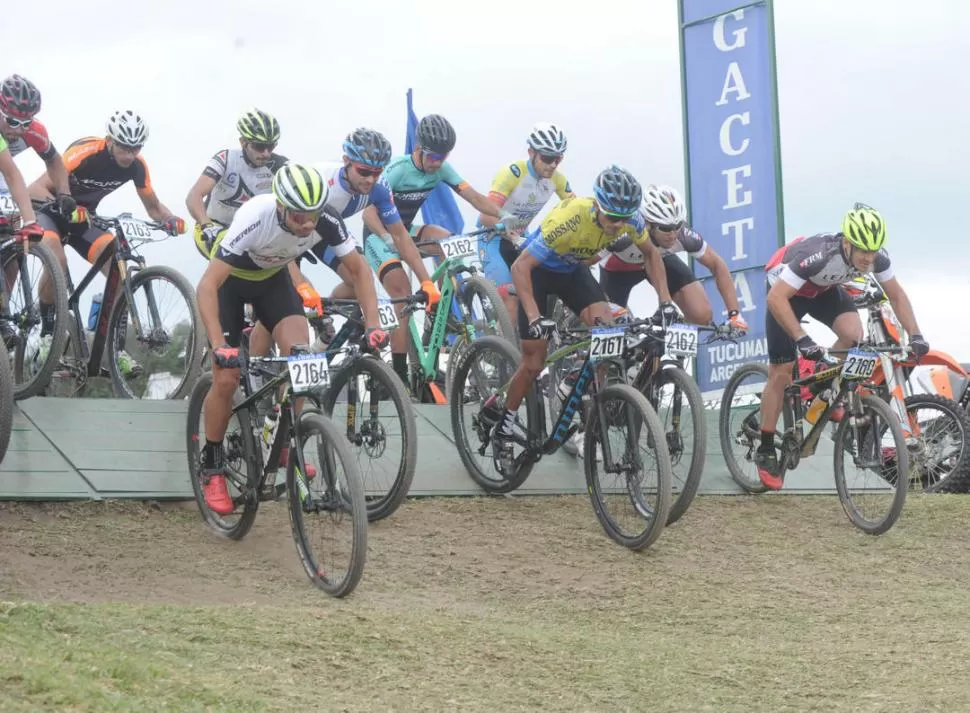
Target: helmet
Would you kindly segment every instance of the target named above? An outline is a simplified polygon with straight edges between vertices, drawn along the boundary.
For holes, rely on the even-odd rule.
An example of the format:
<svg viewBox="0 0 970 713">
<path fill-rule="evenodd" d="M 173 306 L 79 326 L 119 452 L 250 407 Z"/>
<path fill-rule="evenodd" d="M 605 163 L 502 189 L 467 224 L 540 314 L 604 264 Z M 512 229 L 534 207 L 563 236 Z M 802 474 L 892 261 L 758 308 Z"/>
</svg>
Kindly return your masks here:
<svg viewBox="0 0 970 713">
<path fill-rule="evenodd" d="M 853 208 L 845 216 L 842 226 L 842 234 L 852 245 L 864 251 L 878 251 L 886 242 L 886 228 L 884 220 L 878 211 L 862 203 L 856 203 Z"/>
<path fill-rule="evenodd" d="M 651 185 L 647 186 L 644 192 L 642 209 L 644 217 L 649 223 L 666 226 L 680 224 L 686 220 L 686 210 L 679 194 L 674 188 L 664 185 Z"/>
<path fill-rule="evenodd" d="M 41 110 L 41 94 L 34 84 L 22 76 L 14 74 L 4 79 L 0 86 L 0 112 L 9 117 L 19 119 L 30 119 Z"/>
<path fill-rule="evenodd" d="M 271 144 L 277 143 L 280 136 L 280 129 L 278 121 L 271 115 L 255 108 L 241 116 L 237 123 L 237 128 L 241 137 L 248 141 Z"/>
<path fill-rule="evenodd" d="M 547 122 L 539 122 L 533 128 L 527 140 L 529 147 L 540 153 L 551 155 L 563 155 L 567 146 L 567 141 L 565 136 L 561 130 L 554 124 Z"/>
<path fill-rule="evenodd" d="M 272 184 L 273 192 L 276 198 L 285 208 L 299 212 L 312 212 L 320 209 L 327 200 L 329 188 L 327 183 L 316 169 L 293 163 L 287 163 L 276 172 Z"/>
<path fill-rule="evenodd" d="M 612 165 L 600 173 L 594 184 L 594 194 L 600 209 L 609 214 L 629 216 L 635 214 L 641 203 L 642 191 L 641 185 L 633 175 L 626 170 L 616 165 Z"/>
<path fill-rule="evenodd" d="M 441 153 L 448 153 L 454 148 L 457 139 L 455 130 L 447 119 L 440 115 L 432 114 L 422 117 L 417 129 L 417 135 L 420 146 L 432 152 Z"/>
<path fill-rule="evenodd" d="M 344 155 L 354 162 L 377 168 L 382 168 L 387 165 L 391 157 L 392 149 L 389 141 L 380 132 L 366 128 L 361 127 L 356 129 L 347 136 L 343 144 Z"/>
<path fill-rule="evenodd" d="M 106 124 L 106 132 L 109 137 L 120 144 L 129 147 L 142 147 L 147 140 L 149 133 L 147 125 L 139 115 L 130 110 L 121 110 L 115 112 L 108 120 Z"/>
</svg>

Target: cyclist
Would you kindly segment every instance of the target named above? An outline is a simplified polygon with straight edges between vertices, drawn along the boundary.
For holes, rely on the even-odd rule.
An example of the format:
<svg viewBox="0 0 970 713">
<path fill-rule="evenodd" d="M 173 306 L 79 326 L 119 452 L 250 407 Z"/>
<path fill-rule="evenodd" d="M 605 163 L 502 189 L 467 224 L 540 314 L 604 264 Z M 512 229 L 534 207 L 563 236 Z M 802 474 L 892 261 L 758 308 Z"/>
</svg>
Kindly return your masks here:
<svg viewBox="0 0 970 713">
<path fill-rule="evenodd" d="M 495 176 L 488 196 L 489 200 L 517 218 L 524 228 L 530 224 L 554 193 L 561 199 L 575 196 L 565 176 L 556 169 L 563 159 L 567 144 L 566 136 L 554 123 L 540 122 L 535 125 L 528 137 L 528 159 L 515 161 L 503 167 Z M 495 284 L 510 316 L 518 314 L 518 301 L 514 293 L 511 274 L 500 250 L 503 234 L 498 232 L 479 235 L 479 255 L 485 276 Z M 517 246 L 522 243 L 521 229 L 504 234 Z M 480 214 L 478 222 L 479 226 L 492 226 L 498 221 L 493 217 Z"/>
<path fill-rule="evenodd" d="M 415 225 L 414 221 L 421 206 L 438 184 L 443 182 L 481 213 L 501 220 L 506 217 L 504 212 L 466 182 L 446 160 L 456 143 L 456 132 L 448 120 L 436 113 L 421 118 L 416 131 L 417 145 L 411 154 L 395 157 L 385 166 L 384 177 L 391 189 L 399 217 L 410 236 L 423 240 L 439 240 L 450 235 L 450 231 L 438 225 Z M 409 245 L 387 229 L 375 206 L 367 206 L 362 215 L 364 222 L 364 252 L 371 266 L 392 299 L 410 294 L 410 284 L 401 264 L 402 255 L 422 283 L 422 289 L 427 290 L 427 274 L 417 250 L 412 252 Z M 407 329 L 401 328 L 392 332 L 391 343 L 393 367 L 403 382 L 407 384 Z"/>
<path fill-rule="evenodd" d="M 662 255 L 668 287 L 673 299 L 689 322 L 706 326 L 713 321 L 712 308 L 704 289 L 689 267 L 676 253 L 685 252 L 693 257 L 711 272 L 727 309 L 730 325 L 745 331 L 749 328 L 741 315 L 733 280 L 726 262 L 701 236 L 686 224 L 686 208 L 677 191 L 673 187 L 662 185 L 648 185 L 645 190 L 640 212 L 647 225 L 650 239 Z M 608 247 L 611 254 L 600 267 L 600 284 L 611 302 L 627 307 L 631 290 L 647 277 L 642 268 L 644 255 L 627 237 Z"/>
<path fill-rule="evenodd" d="M 132 181 L 148 215 L 155 221 L 163 222 L 166 233 L 176 236 L 185 232 L 185 222 L 162 204 L 153 190 L 147 165 L 140 153 L 150 132 L 143 119 L 132 110 L 120 110 L 112 114 L 106 122 L 106 136 L 82 138 L 72 143 L 64 154 L 71 194 L 77 205 L 85 210 L 74 213 L 79 220 L 65 218 L 60 210 L 42 209 L 37 219 L 45 231 L 43 242 L 55 253 L 66 275 L 69 269 L 62 241 L 69 245 L 88 262 L 93 264 L 114 238 L 111 234 L 90 225 L 81 215 L 87 212 L 96 213 L 100 201 L 126 183 Z M 53 330 L 54 318 L 50 280 L 43 274 L 39 288 L 43 334 L 50 335 Z M 31 197 L 39 201 L 50 202 L 56 189 L 48 174 L 43 174 L 29 186 Z M 141 368 L 123 352 L 120 356 L 120 366 L 125 376 L 137 376 Z M 51 339 L 47 335 L 45 344 L 48 348 Z M 110 266 L 103 268 L 106 275 Z"/>
<path fill-rule="evenodd" d="M 239 149 L 222 149 L 210 159 L 187 195 L 186 204 L 190 214 L 195 220 L 194 241 L 199 252 L 208 260 L 217 238 L 225 231 L 237 209 L 246 201 L 256 195 L 270 192 L 273 178 L 278 169 L 287 162 L 286 157 L 273 152 L 280 138 L 279 122 L 271 115 L 255 108 L 240 116 L 236 125 L 239 135 Z"/>
<path fill-rule="evenodd" d="M 829 327 L 838 335 L 833 349 L 846 349 L 858 343 L 863 337 L 863 328 L 857 309 L 842 284 L 864 273 L 874 272 L 891 303 L 903 327 L 911 336 L 910 345 L 920 357 L 929 351 L 929 345 L 920 332 L 910 300 L 894 275 L 889 255 L 885 250 L 886 228 L 883 216 L 876 210 L 858 202 L 843 218 L 841 233 L 819 234 L 795 241 L 779 249 L 766 264 L 768 286 L 766 324 L 765 328 L 769 360 L 769 376 L 761 400 L 761 445 L 754 455 L 760 479 L 768 489 L 779 490 L 784 483 L 778 474 L 778 462 L 774 445 L 775 425 L 781 412 L 784 389 L 791 382 L 793 363 L 799 354 L 815 363 L 825 357 L 825 348 L 817 344 L 803 329 L 800 320 L 807 314 Z"/>
<path fill-rule="evenodd" d="M 547 350 L 547 340 L 557 326 L 547 315 L 549 295 L 557 295 L 587 325 L 611 322 L 611 308 L 601 287 L 592 275 L 589 264 L 606 245 L 627 234 L 643 252 L 645 268 L 653 273 L 652 281 L 661 299 L 660 311 L 667 320 L 677 314 L 668 291 L 660 252 L 647 237 L 646 226 L 638 212 L 643 190 L 634 175 L 614 164 L 601 172 L 595 181 L 593 198 L 566 198 L 549 213 L 538 228 L 527 236 L 520 253 L 507 241 L 502 242 L 502 253 L 509 265 L 519 301 L 518 322 L 523 358 L 508 388 L 505 414 L 494 427 L 492 437 L 504 460 L 510 459 L 511 439 L 522 440 L 527 437 L 515 415 L 528 389 L 542 369 Z"/>
<path fill-rule="evenodd" d="M 212 349 L 213 383 L 204 403 L 206 444 L 203 450 L 203 484 L 206 503 L 216 514 L 229 514 L 235 509 L 226 485 L 222 444 L 230 416 L 233 395 L 239 383 L 238 347 L 244 323 L 245 304 L 252 304 L 255 316 L 269 330 L 284 356 L 290 353 L 295 344 L 309 344 L 309 332 L 298 287 L 293 283 L 299 274 L 293 261 L 308 250 L 321 260 L 328 245 L 349 270 L 361 302 L 369 347 L 378 349 L 386 343 L 388 337 L 378 326 L 376 294 L 371 271 L 335 212 L 325 207 L 328 192 L 327 183 L 316 169 L 287 162 L 274 176 L 271 193 L 254 196 L 237 210 L 225 235 L 218 240 L 211 259 L 197 289 L 199 310 Z"/>
</svg>

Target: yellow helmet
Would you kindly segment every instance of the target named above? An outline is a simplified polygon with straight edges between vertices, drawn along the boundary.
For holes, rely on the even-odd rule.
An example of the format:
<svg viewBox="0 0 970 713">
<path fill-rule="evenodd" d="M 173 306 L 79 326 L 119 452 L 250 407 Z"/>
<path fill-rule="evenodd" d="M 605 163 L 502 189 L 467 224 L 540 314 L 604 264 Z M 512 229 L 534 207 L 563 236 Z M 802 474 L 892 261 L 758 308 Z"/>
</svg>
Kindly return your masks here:
<svg viewBox="0 0 970 713">
<path fill-rule="evenodd" d="M 862 203 L 856 203 L 853 209 L 846 214 L 842 226 L 842 234 L 852 245 L 864 251 L 876 252 L 884 246 L 886 239 L 886 228 L 884 219 L 878 211 Z"/>
<path fill-rule="evenodd" d="M 327 183 L 316 169 L 292 163 L 287 163 L 276 172 L 272 183 L 273 193 L 277 199 L 285 208 L 298 212 L 311 212 L 319 210 L 326 202 L 329 189 Z"/>
<path fill-rule="evenodd" d="M 280 135 L 280 127 L 278 122 L 272 115 L 255 108 L 241 116 L 237 123 L 237 128 L 241 137 L 248 141 L 260 143 L 274 144 L 278 142 Z"/>
</svg>

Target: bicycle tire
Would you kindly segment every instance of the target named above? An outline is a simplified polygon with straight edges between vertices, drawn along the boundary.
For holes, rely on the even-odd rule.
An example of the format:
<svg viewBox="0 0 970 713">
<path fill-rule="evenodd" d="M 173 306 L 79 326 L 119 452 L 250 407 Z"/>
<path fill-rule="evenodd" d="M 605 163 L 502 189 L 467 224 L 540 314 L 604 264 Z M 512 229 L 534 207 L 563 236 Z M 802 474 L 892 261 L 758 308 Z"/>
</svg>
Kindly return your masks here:
<svg viewBox="0 0 970 713">
<path fill-rule="evenodd" d="M 766 492 L 767 488 L 758 477 L 748 478 L 741 469 L 731 447 L 733 437 L 730 432 L 731 424 L 731 404 L 735 392 L 739 384 L 746 376 L 759 372 L 767 382 L 769 371 L 767 365 L 754 362 L 743 365 L 736 370 L 729 380 L 722 393 L 722 399 L 719 414 L 719 438 L 722 455 L 734 482 L 747 493 L 758 494 Z M 759 444 L 755 443 L 752 448 L 757 448 Z"/>
<path fill-rule="evenodd" d="M 970 487 L 970 416 L 959 405 L 956 401 L 938 394 L 914 394 L 905 397 L 905 404 L 907 413 L 926 407 L 933 408 L 943 412 L 959 426 L 962 436 L 963 451 L 960 456 L 950 474 L 935 485 L 930 487 L 924 487 L 924 492 L 933 493 L 966 493 Z M 926 429 L 921 429 L 920 439 L 925 439 Z"/>
<path fill-rule="evenodd" d="M 453 399 L 450 404 L 453 435 L 459 455 L 466 470 L 475 483 L 486 492 L 492 494 L 504 494 L 514 491 L 522 485 L 531 473 L 535 463 L 523 464 L 514 475 L 498 480 L 488 477 L 479 467 L 472 454 L 472 446 L 467 437 L 462 421 L 462 415 L 464 404 L 462 399 Z M 498 352 L 504 359 L 516 365 L 521 364 L 522 359 L 519 351 L 504 338 L 493 336 L 487 336 L 478 340 L 465 351 L 461 361 L 456 368 L 455 382 L 458 393 L 464 394 L 465 381 L 477 355 L 483 352 L 490 351 Z M 532 434 L 538 421 L 538 410 L 536 390 L 534 384 L 527 392 L 525 398 L 527 419 L 526 430 Z"/>
<path fill-rule="evenodd" d="M 647 398 L 631 386 L 624 384 L 614 384 L 606 387 L 595 397 L 600 400 L 615 398 L 628 404 L 639 410 L 641 421 L 647 428 L 657 456 L 658 468 L 657 482 L 658 496 L 656 510 L 649 525 L 638 535 L 628 536 L 621 532 L 607 514 L 596 472 L 596 438 L 600 428 L 600 410 L 595 406 L 589 409 L 583 455 L 587 489 L 597 518 L 607 535 L 617 543 L 631 550 L 639 551 L 653 544 L 661 534 L 668 520 L 671 503 L 671 492 L 672 470 L 662 423 Z"/>
<path fill-rule="evenodd" d="M 250 530 L 255 520 L 259 503 L 256 486 L 250 487 L 250 495 L 243 504 L 243 510 L 237 522 L 230 525 L 217 514 L 211 511 L 205 501 L 201 480 L 201 443 L 203 435 L 199 433 L 199 428 L 204 400 L 211 387 L 213 378 L 211 372 L 205 372 L 195 384 L 189 398 L 187 413 L 187 450 L 189 474 L 196 502 L 203 520 L 213 532 L 221 537 L 232 540 L 241 540 Z M 255 439 L 250 421 L 251 417 L 248 409 L 242 409 L 235 414 L 240 424 L 240 431 L 243 448 L 243 457 L 247 470 L 247 479 L 250 484 L 258 483 L 259 474 L 251 472 L 254 467 L 258 470 Z M 233 404 L 240 402 L 238 390 L 233 397 Z"/>
<path fill-rule="evenodd" d="M 4 459 L 11 439 L 14 401 L 13 386 L 13 379 L 8 352 L 4 343 L 0 339 L 0 463 Z"/>
<path fill-rule="evenodd" d="M 671 365 L 662 368 L 655 377 L 661 385 L 665 382 L 671 382 L 679 388 L 690 409 L 693 432 L 693 444 L 690 463 L 679 494 L 672 498 L 667 521 L 668 526 L 677 521 L 686 513 L 698 492 L 706 460 L 707 422 L 702 395 L 696 382 L 680 367 Z M 651 402 L 651 406 L 657 411 L 658 405 Z"/>
<path fill-rule="evenodd" d="M 395 408 L 402 433 L 402 456 L 394 482 L 382 498 L 367 502 L 367 515 L 370 523 L 386 518 L 395 512 L 406 498 L 415 474 L 417 455 L 417 430 L 414 410 L 404 385 L 391 366 L 380 359 L 363 354 L 347 367 L 338 370 L 321 400 L 322 412 L 331 419 L 337 397 L 352 375 L 367 371 L 379 384 L 373 388 L 378 390 L 381 384 L 386 389 Z"/>
<path fill-rule="evenodd" d="M 31 379 L 23 381 L 27 342 L 26 335 L 21 333 L 20 343 L 15 349 L 12 377 L 14 381 L 13 390 L 15 400 L 22 400 L 41 393 L 49 386 L 53 373 L 58 365 L 65 350 L 68 338 L 68 326 L 66 322 L 69 308 L 66 277 L 56 257 L 46 245 L 30 243 L 29 254 L 38 258 L 51 280 L 54 294 L 54 306 L 55 320 L 50 348 L 44 364 L 35 371 Z M 24 269 L 26 259 L 21 245 L 13 254 L 19 262 L 19 270 Z M 21 285 L 19 278 L 15 284 Z"/>
<path fill-rule="evenodd" d="M 355 590 L 363 574 L 366 561 L 368 533 L 368 518 L 361 475 L 345 437 L 331 420 L 319 414 L 306 413 L 301 415 L 301 433 L 304 439 L 315 432 L 322 434 L 330 451 L 341 463 L 346 474 L 351 507 L 352 539 L 350 565 L 347 575 L 340 582 L 332 583 L 314 560 L 303 523 L 304 516 L 301 497 L 303 483 L 298 483 L 296 477 L 296 458 L 292 454 L 287 463 L 286 480 L 291 528 L 295 545 L 305 572 L 313 584 L 332 596 L 339 598 L 346 596 Z M 315 478 L 322 478 L 326 475 L 321 470 Z"/>
<path fill-rule="evenodd" d="M 156 265 L 140 270 L 131 277 L 131 290 L 133 294 L 145 284 L 153 280 L 162 280 L 173 284 L 186 301 L 192 322 L 189 333 L 189 339 L 186 345 L 185 372 L 177 387 L 169 394 L 168 399 L 180 399 L 188 392 L 199 375 L 204 349 L 207 343 L 198 309 L 195 289 L 182 274 L 173 268 L 161 265 Z M 120 326 L 122 315 L 128 315 L 126 290 L 120 289 L 113 305 L 109 321 L 107 344 L 108 366 L 115 395 L 119 398 L 136 399 L 136 395 L 129 390 L 128 383 L 120 369 L 117 356 L 118 345 L 117 332 Z"/>
<path fill-rule="evenodd" d="M 888 514 L 878 522 L 865 520 L 851 503 L 852 499 L 847 490 L 845 479 L 845 449 L 842 445 L 852 417 L 847 413 L 839 424 L 834 437 L 834 469 L 836 489 L 843 509 L 851 522 L 859 529 L 867 534 L 876 535 L 885 533 L 894 525 L 901 513 L 909 487 L 908 482 L 902 485 L 896 484 L 894 496 Z M 890 406 L 873 393 L 861 396 L 863 406 L 877 412 L 878 418 L 886 422 L 893 437 L 896 450 L 896 461 L 897 474 L 905 473 L 907 478 L 909 473 L 909 455 L 901 425 Z M 871 437 L 876 437 L 870 426 Z"/>
</svg>

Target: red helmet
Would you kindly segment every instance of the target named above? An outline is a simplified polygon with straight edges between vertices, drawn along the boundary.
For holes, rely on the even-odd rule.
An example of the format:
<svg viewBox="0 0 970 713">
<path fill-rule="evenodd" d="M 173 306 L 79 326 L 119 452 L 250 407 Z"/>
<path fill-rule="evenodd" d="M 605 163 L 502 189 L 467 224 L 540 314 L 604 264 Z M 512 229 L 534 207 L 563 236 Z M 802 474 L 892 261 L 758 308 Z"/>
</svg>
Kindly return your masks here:
<svg viewBox="0 0 970 713">
<path fill-rule="evenodd" d="M 0 85 L 0 112 L 7 116 L 18 119 L 30 119 L 41 110 L 41 94 L 34 84 L 22 76 L 14 74 L 4 79 Z"/>
</svg>

